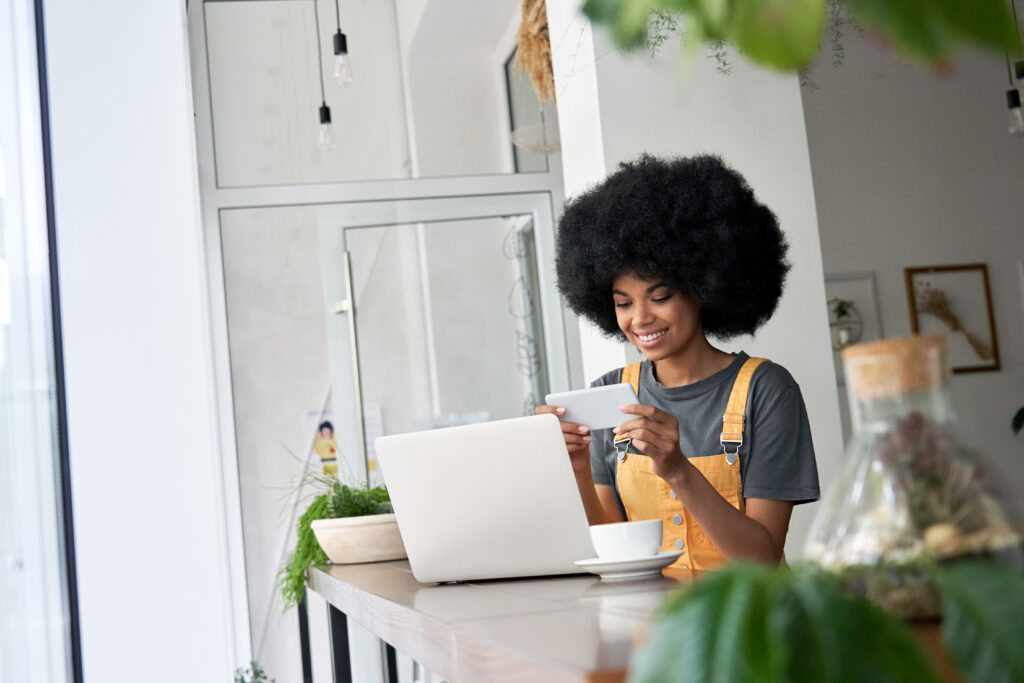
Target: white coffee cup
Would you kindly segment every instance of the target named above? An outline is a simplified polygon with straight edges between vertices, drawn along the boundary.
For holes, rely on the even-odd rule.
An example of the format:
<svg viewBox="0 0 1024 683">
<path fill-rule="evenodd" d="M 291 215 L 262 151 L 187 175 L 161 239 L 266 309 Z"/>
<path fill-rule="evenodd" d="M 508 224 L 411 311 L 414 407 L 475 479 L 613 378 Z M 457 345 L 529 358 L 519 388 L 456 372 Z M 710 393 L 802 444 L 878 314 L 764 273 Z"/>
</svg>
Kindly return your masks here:
<svg viewBox="0 0 1024 683">
<path fill-rule="evenodd" d="M 590 534 L 595 551 L 601 560 L 620 560 L 640 558 L 656 555 L 660 550 L 662 539 L 662 519 L 652 519 L 590 526 Z"/>
</svg>

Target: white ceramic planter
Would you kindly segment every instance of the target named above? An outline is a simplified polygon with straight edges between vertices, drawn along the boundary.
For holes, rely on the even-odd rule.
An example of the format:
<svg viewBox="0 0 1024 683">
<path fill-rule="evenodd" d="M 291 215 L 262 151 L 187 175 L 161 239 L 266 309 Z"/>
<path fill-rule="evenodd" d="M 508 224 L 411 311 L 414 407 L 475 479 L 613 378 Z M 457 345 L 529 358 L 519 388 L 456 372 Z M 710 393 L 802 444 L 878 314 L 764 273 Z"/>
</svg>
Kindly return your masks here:
<svg viewBox="0 0 1024 683">
<path fill-rule="evenodd" d="M 401 559 L 407 557 L 394 513 L 353 517 L 315 520 L 310 525 L 320 545 L 333 564 L 346 564 L 383 561 Z"/>
</svg>

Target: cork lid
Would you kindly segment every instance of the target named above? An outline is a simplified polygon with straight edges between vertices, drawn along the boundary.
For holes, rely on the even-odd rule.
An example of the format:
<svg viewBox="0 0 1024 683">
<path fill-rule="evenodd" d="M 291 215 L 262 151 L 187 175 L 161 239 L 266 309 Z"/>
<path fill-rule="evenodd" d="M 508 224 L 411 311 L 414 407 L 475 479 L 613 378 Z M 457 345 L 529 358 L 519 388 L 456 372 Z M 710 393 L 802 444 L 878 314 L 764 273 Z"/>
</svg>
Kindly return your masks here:
<svg viewBox="0 0 1024 683">
<path fill-rule="evenodd" d="M 941 387 L 947 384 L 949 377 L 946 336 L 942 334 L 933 334 L 883 340 L 848 346 L 842 353 L 846 376 L 855 397 L 859 399 L 876 398 L 926 390 Z"/>
</svg>

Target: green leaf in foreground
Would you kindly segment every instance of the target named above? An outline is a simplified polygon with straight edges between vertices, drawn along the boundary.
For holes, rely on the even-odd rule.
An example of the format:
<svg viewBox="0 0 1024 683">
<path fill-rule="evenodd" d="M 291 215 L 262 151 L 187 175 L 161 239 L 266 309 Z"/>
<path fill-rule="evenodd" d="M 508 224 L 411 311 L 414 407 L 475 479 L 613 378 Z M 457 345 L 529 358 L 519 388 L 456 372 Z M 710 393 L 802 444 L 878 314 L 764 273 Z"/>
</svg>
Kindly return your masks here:
<svg viewBox="0 0 1024 683">
<path fill-rule="evenodd" d="M 667 681 L 713 683 L 744 681 L 779 681 L 783 662 L 778 656 L 786 646 L 780 640 L 781 634 L 771 627 L 769 612 L 779 578 L 768 569 L 750 565 L 736 564 L 723 571 L 706 575 L 692 585 L 685 587 L 667 601 L 654 625 L 648 643 L 635 654 L 630 666 L 630 683 L 651 683 Z"/>
<path fill-rule="evenodd" d="M 825 3 L 820 0 L 756 0 L 735 3 L 733 27 L 728 39 L 738 46 L 745 55 L 756 62 L 782 70 L 796 70 L 808 64 L 819 51 L 819 40 L 825 13 Z"/>
<path fill-rule="evenodd" d="M 702 577 L 670 598 L 655 621 L 648 642 L 636 652 L 630 666 L 630 683 L 652 683 L 665 681 L 710 683 L 727 682 L 791 681 L 801 683 L 871 681 L 880 683 L 902 681 L 936 683 L 940 680 L 908 626 L 866 601 L 843 592 L 830 576 L 736 563 Z"/>
<path fill-rule="evenodd" d="M 1002 0 L 903 0 L 843 0 L 853 15 L 866 26 L 878 31 L 905 53 L 931 61 L 948 57 L 965 42 L 973 42 L 991 49 L 1017 51 L 1013 22 L 1007 4 Z"/>
<path fill-rule="evenodd" d="M 1021 575 L 987 562 L 976 561 L 941 567 L 935 572 L 942 594 L 944 646 L 971 681 L 990 683 L 1008 683 L 1024 681 L 1024 649 L 1021 645 L 1024 626 L 1024 579 Z"/>
<path fill-rule="evenodd" d="M 874 683 L 896 683 L 906 681 L 918 683 L 938 683 L 939 677 L 911 631 L 904 622 L 888 614 L 871 603 L 842 590 L 832 576 L 806 570 L 791 574 L 782 584 L 775 606 L 777 622 L 787 644 L 787 680 L 801 683 L 870 681 Z"/>
<path fill-rule="evenodd" d="M 1024 427 L 1024 407 L 1021 407 L 1017 412 L 1014 417 L 1012 421 L 1012 427 L 1014 434 L 1018 434 Z"/>
</svg>

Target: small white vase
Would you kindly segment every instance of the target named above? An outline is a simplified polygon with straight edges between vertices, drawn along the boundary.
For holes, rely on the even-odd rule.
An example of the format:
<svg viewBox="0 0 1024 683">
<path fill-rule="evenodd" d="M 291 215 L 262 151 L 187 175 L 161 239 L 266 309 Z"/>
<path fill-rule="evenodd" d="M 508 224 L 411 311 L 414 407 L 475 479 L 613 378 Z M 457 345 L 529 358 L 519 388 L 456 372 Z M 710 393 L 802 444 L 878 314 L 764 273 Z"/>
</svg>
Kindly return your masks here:
<svg viewBox="0 0 1024 683">
<path fill-rule="evenodd" d="M 352 517 L 315 520 L 311 523 L 311 527 L 319 543 L 332 564 L 346 564 L 383 561 L 401 559 L 407 557 L 394 513 Z"/>
</svg>

